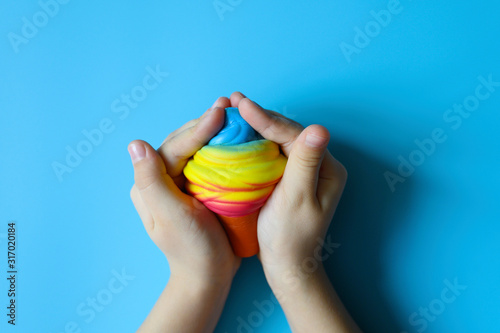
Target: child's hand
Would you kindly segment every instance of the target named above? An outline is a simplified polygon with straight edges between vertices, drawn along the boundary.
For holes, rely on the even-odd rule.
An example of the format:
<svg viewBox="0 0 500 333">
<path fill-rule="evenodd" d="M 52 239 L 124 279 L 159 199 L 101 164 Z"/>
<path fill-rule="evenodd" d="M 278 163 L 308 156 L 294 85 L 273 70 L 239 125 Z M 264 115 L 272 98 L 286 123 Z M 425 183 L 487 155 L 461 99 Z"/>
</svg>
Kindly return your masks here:
<svg viewBox="0 0 500 333">
<path fill-rule="evenodd" d="M 131 191 L 131 197 L 136 208 L 150 237 L 166 256 L 170 264 L 171 278 L 187 281 L 196 282 L 201 280 L 219 284 L 230 283 L 240 263 L 240 259 L 234 255 L 223 228 L 213 213 L 197 200 L 183 192 L 184 178 L 182 171 L 189 158 L 212 138 L 224 123 L 224 109 L 230 105 L 228 98 L 219 98 L 210 109 L 198 119 L 192 120 L 169 135 L 156 152 L 147 142 L 137 140 L 130 143 L 129 148 L 134 167 L 135 183 Z"/>
<path fill-rule="evenodd" d="M 240 94 L 235 92 L 231 97 L 232 104 L 238 105 L 242 117 L 265 138 L 279 144 L 288 161 L 283 177 L 260 212 L 258 223 L 258 233 L 260 249 L 260 258 L 269 277 L 274 279 L 278 275 L 289 271 L 291 267 L 299 266 L 307 258 L 315 258 L 315 249 L 322 246 L 318 240 L 323 239 L 329 225 L 343 190 L 347 177 L 346 169 L 328 152 L 329 131 L 321 125 L 312 125 L 305 129 L 299 124 L 275 112 L 265 110 Z"/>
<path fill-rule="evenodd" d="M 265 110 L 238 92 L 231 94 L 231 104 L 238 107 L 243 118 L 265 138 L 278 143 L 288 160 L 283 177 L 266 203 L 261 209 L 258 220 L 258 238 L 260 249 L 259 255 L 268 281 L 283 309 L 293 332 L 358 332 L 359 330 L 339 300 L 326 275 L 321 260 L 322 242 L 342 193 L 347 177 L 346 169 L 328 152 L 329 132 L 324 126 L 312 125 L 305 129 L 299 124 L 275 112 Z"/>
<path fill-rule="evenodd" d="M 295 289 L 282 284 L 283 273 L 293 272 L 306 258 L 314 257 L 318 237 L 323 237 L 339 199 L 346 179 L 346 171 L 326 150 L 329 136 L 326 128 L 315 125 L 304 130 L 300 125 L 285 118 L 276 113 L 264 110 L 239 93 L 234 93 L 230 100 L 221 97 L 201 118 L 190 122 L 168 136 L 157 153 L 147 142 L 135 141 L 128 146 L 134 166 L 135 182 L 131 192 L 132 199 L 149 235 L 166 256 L 170 264 L 171 276 L 167 286 L 138 332 L 212 332 L 223 307 L 234 275 L 241 261 L 234 255 L 225 233 L 217 218 L 202 204 L 182 191 L 185 181 L 182 171 L 189 158 L 210 140 L 222 126 L 224 117 L 224 108 L 231 106 L 238 107 L 243 118 L 266 138 L 279 144 L 289 159 L 283 178 L 261 211 L 258 223 L 258 237 L 261 248 L 260 255 L 267 278 L 274 291 L 286 292 L 284 296 L 277 295 L 294 332 L 346 332 L 357 329 L 331 287 L 321 265 L 312 279 L 303 279 Z M 315 134 L 316 144 L 311 146 L 306 144 L 306 134 Z"/>
</svg>

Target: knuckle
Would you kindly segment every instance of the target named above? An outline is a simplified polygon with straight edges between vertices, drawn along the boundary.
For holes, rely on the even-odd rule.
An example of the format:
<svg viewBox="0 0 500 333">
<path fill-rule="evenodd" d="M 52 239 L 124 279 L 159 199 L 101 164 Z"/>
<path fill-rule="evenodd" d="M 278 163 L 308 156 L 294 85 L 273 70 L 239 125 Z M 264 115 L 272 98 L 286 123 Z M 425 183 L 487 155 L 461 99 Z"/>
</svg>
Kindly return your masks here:
<svg viewBox="0 0 500 333">
<path fill-rule="evenodd" d="M 348 174 L 347 170 L 344 165 L 343 165 L 339 163 L 338 168 L 337 166 L 337 171 L 338 177 L 344 180 L 347 180 L 348 176 Z"/>
<path fill-rule="evenodd" d="M 199 127 L 199 124 L 197 124 L 197 125 L 190 128 L 189 127 L 189 131 L 190 137 L 189 135 L 189 140 L 191 140 L 192 144 L 196 146 L 204 146 L 206 142 L 200 136 L 198 131 Z"/>
<path fill-rule="evenodd" d="M 139 191 L 145 191 L 152 187 L 160 182 L 160 178 L 155 175 L 151 174 L 146 174 L 135 177 L 135 185 Z"/>
<path fill-rule="evenodd" d="M 339 162 L 337 162 L 335 166 L 335 174 L 337 179 L 344 183 L 347 181 L 348 175 L 347 169 L 346 169 L 344 165 Z"/>
<path fill-rule="evenodd" d="M 300 153 L 295 156 L 298 163 L 300 167 L 308 169 L 312 168 L 317 167 L 322 156 L 318 156 L 313 154 L 300 154 Z"/>
<path fill-rule="evenodd" d="M 283 206 L 288 208 L 292 212 L 299 213 L 303 210 L 311 206 L 311 202 L 313 202 L 314 198 L 309 191 L 304 190 L 295 188 L 284 192 L 283 202 Z M 315 184 L 305 184 L 307 188 Z"/>
<path fill-rule="evenodd" d="M 276 116 L 271 115 L 269 122 L 267 126 L 264 130 L 264 131 L 268 133 L 272 136 L 274 137 L 282 133 L 283 124 L 282 119 Z"/>
</svg>

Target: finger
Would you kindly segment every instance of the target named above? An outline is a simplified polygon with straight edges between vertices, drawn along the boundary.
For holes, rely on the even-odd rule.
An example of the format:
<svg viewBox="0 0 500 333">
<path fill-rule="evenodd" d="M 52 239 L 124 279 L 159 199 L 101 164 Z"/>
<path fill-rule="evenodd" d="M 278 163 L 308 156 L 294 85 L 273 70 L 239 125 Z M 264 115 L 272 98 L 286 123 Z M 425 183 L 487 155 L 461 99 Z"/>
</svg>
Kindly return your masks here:
<svg viewBox="0 0 500 333">
<path fill-rule="evenodd" d="M 165 166 L 159 154 L 147 143 L 143 141 L 137 140 L 129 144 L 128 149 L 133 163 L 135 184 L 140 196 L 155 222 L 169 220 L 173 213 L 177 211 L 185 205 L 184 198 L 186 196 L 174 183 L 171 178 L 166 172 Z M 151 228 L 155 228 L 154 224 Z"/>
<path fill-rule="evenodd" d="M 227 97 L 221 96 L 216 100 L 212 106 L 212 108 L 219 107 L 223 108 L 230 107 L 231 104 L 229 99 Z"/>
<path fill-rule="evenodd" d="M 219 97 L 214 103 L 211 108 L 207 109 L 203 114 L 203 115 L 196 119 L 194 119 L 188 122 L 168 135 L 166 139 L 162 142 L 162 145 L 168 140 L 180 133 L 186 130 L 186 129 L 194 126 L 203 119 L 211 112 L 213 108 L 217 107 L 224 108 L 224 109 L 231 106 L 230 102 L 228 98 L 226 97 Z"/>
<path fill-rule="evenodd" d="M 246 96 L 240 92 L 236 91 L 237 92 L 233 92 L 230 97 L 230 101 L 231 107 L 238 107 L 239 104 L 242 99 L 246 98 Z"/>
<path fill-rule="evenodd" d="M 295 199 L 309 198 L 310 199 L 316 199 L 317 187 L 320 167 L 326 152 L 330 136 L 328 131 L 325 127 L 318 125 L 311 125 L 302 132 L 295 141 L 289 156 L 282 181 L 284 189 L 289 197 L 295 197 Z"/>
<path fill-rule="evenodd" d="M 261 107 L 247 98 L 245 98 L 240 101 L 239 106 L 240 114 L 251 126 L 265 138 L 274 142 L 280 145 L 284 154 L 288 157 L 290 153 L 292 145 L 303 129 L 301 125 L 277 113 L 266 110 Z"/>
<path fill-rule="evenodd" d="M 325 211 L 330 210 L 334 211 L 339 201 L 345 186 L 347 178 L 347 172 L 344 166 L 337 160 L 333 157 L 328 150 L 326 153 L 319 171 L 318 182 L 317 197 L 321 207 Z"/>
<path fill-rule="evenodd" d="M 137 212 L 138 212 L 139 216 L 141 219 L 147 232 L 149 233 L 153 230 L 154 226 L 154 221 L 152 216 L 147 207 L 143 201 L 138 190 L 136 186 L 134 185 L 131 190 L 130 193 L 131 198 Z"/>
<path fill-rule="evenodd" d="M 188 160 L 216 134 L 223 126 L 225 115 L 224 109 L 219 107 L 215 107 L 201 120 L 195 125 L 184 130 L 168 140 L 157 150 L 164 162 L 167 172 L 170 176 L 174 178 L 180 175 Z"/>
</svg>

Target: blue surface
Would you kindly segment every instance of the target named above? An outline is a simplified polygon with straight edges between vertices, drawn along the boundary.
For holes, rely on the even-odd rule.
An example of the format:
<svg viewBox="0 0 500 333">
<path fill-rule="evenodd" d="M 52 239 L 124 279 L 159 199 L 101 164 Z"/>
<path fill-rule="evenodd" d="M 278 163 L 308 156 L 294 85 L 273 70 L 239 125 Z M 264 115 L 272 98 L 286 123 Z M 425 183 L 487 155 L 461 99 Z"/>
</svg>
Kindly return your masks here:
<svg viewBox="0 0 500 333">
<path fill-rule="evenodd" d="M 251 127 L 240 115 L 238 108 L 233 107 L 225 108 L 225 117 L 223 126 L 219 132 L 208 142 L 208 145 L 234 145 L 248 142 L 262 139 L 262 136 Z"/>
<path fill-rule="evenodd" d="M 500 87 L 482 83 L 486 80 L 500 81 L 500 4 L 496 1 L 395 1 L 331 1 L 301 2 L 227 1 L 214 1 L 125 3 L 74 1 L 44 8 L 52 15 L 39 14 L 43 7 L 36 1 L 0 3 L 0 150 L 1 162 L 0 257 L 1 332 L 72 332 L 76 326 L 83 332 L 132 332 L 141 324 L 169 278 L 169 268 L 163 256 L 147 236 L 128 196 L 134 178 L 126 146 L 132 139 L 145 139 L 157 147 L 171 131 L 204 112 L 218 97 L 239 89 L 264 107 L 278 111 L 303 124 L 321 123 L 332 132 L 331 151 L 349 170 L 349 182 L 329 232 L 332 241 L 340 245 L 325 263 L 336 289 L 357 322 L 367 332 L 500 332 L 500 207 L 498 200 L 500 149 Z M 236 332 L 260 315 L 265 320 L 245 330 L 253 332 L 289 331 L 283 313 L 277 305 L 270 314 L 259 313 L 256 303 L 273 299 L 257 258 L 246 259 L 237 275 L 216 332 Z M 6 323 L 6 243 L 7 221 L 17 220 L 18 320 L 15 329 Z M 101 301 L 94 309 L 86 303 L 94 297 Z M 466 290 L 450 286 L 454 284 L 465 285 Z M 430 306 L 435 314 L 422 312 Z"/>
</svg>

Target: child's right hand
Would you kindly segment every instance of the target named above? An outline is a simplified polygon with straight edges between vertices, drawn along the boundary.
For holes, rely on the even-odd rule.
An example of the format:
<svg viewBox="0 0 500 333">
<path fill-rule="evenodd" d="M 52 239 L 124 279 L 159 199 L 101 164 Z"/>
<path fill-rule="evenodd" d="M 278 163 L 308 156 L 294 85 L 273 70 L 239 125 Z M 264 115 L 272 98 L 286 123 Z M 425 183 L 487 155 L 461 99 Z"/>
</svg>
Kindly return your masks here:
<svg viewBox="0 0 500 333">
<path fill-rule="evenodd" d="M 168 259 L 172 276 L 182 281 L 230 285 L 241 260 L 234 255 L 223 228 L 213 213 L 197 200 L 183 192 L 185 179 L 182 172 L 188 160 L 218 132 L 224 121 L 224 109 L 230 106 L 228 99 L 221 96 L 203 116 L 189 122 L 169 135 L 156 152 L 147 142 L 139 140 L 133 141 L 129 146 L 134 168 L 135 183 L 131 191 L 131 198 L 151 238 Z"/>
</svg>

